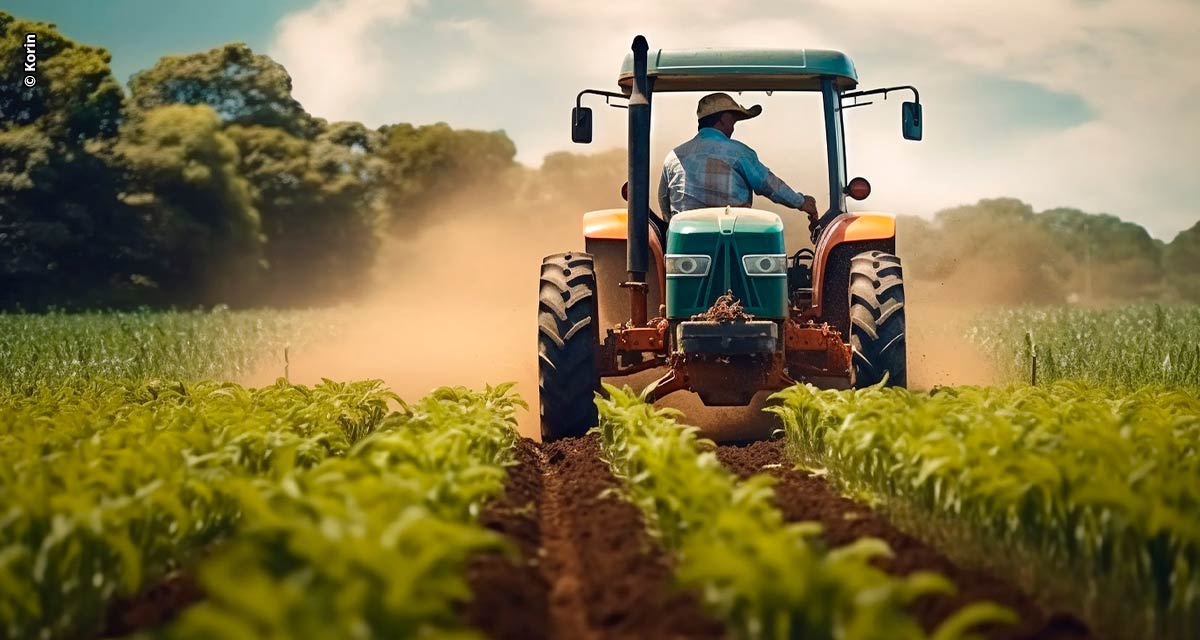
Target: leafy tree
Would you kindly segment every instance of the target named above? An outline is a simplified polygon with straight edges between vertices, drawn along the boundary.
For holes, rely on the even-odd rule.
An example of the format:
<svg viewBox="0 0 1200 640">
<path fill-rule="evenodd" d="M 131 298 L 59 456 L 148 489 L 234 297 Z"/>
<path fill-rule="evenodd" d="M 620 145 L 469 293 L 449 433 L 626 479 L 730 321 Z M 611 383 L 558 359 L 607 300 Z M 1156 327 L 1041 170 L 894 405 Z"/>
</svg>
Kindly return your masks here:
<svg viewBox="0 0 1200 640">
<path fill-rule="evenodd" d="M 266 239 L 266 256 L 271 300 L 285 303 L 331 301 L 352 292 L 364 283 L 378 246 L 379 210 L 375 200 L 384 163 L 374 155 L 382 136 L 357 123 L 336 123 L 327 127 L 312 141 L 296 137 L 278 128 L 229 126 L 227 133 L 240 149 L 240 174 L 248 181 Z"/>
<path fill-rule="evenodd" d="M 386 208 L 396 220 L 410 221 L 428 213 L 436 206 L 456 203 L 488 193 L 493 199 L 498 188 L 503 192 L 515 193 L 514 179 L 519 176 L 519 166 L 515 162 L 516 147 L 503 131 L 455 130 L 443 122 L 431 125 L 415 126 L 408 124 L 389 125 L 379 129 L 385 140 L 378 155 L 389 164 L 386 176 Z"/>
<path fill-rule="evenodd" d="M 1200 221 L 1190 228 L 1179 233 L 1166 247 L 1164 253 L 1164 265 L 1168 281 L 1183 299 L 1200 304 Z"/>
<path fill-rule="evenodd" d="M 251 203 L 260 216 L 264 241 L 266 301 L 294 303 L 324 301 L 345 295 L 364 281 L 378 245 L 378 207 L 375 201 L 385 164 L 375 156 L 383 141 L 382 135 L 356 123 L 327 124 L 309 116 L 291 95 L 291 80 L 284 68 L 266 56 L 255 54 L 243 44 L 232 44 L 201 53 L 163 58 L 152 68 L 135 75 L 130 84 L 135 114 L 167 104 L 201 104 L 211 106 L 225 124 L 225 135 L 238 146 L 237 174 L 246 181 Z"/>
<path fill-rule="evenodd" d="M 554 152 L 546 156 L 541 167 L 535 175 L 531 176 L 533 197 L 538 201 L 565 204 L 578 211 L 624 206 L 620 193 L 621 186 L 627 179 L 626 152 L 622 149 L 614 149 L 594 154 L 580 154 L 569 152 Z M 651 206 L 657 209 L 657 204 Z"/>
<path fill-rule="evenodd" d="M 90 138 L 114 136 L 120 123 L 123 94 L 110 69 L 110 54 L 103 49 L 79 44 L 61 35 L 54 25 L 18 19 L 0 10 L 0 59 L 6 62 L 0 66 L 0 127 L 5 128 L 33 125 L 55 141 L 79 144 Z M 37 84 L 32 87 L 25 86 L 23 65 L 16 63 L 25 57 L 25 37 L 27 33 L 37 34 L 37 70 L 33 75 Z"/>
<path fill-rule="evenodd" d="M 53 305 L 111 303 L 101 290 L 130 286 L 133 259 L 137 252 L 140 221 L 118 202 L 119 182 L 105 160 L 105 150 L 121 121 L 122 94 L 108 67 L 109 57 L 105 50 L 80 45 L 60 35 L 53 25 L 20 20 L 0 11 L 0 57 L 13 62 L 23 57 L 25 33 L 37 33 L 37 85 L 28 89 L 22 81 L 23 69 L 15 63 L 0 67 L 0 307 Z"/>
<path fill-rule="evenodd" d="M 238 170 L 239 158 L 237 146 L 223 131 L 219 116 L 207 105 L 171 105 L 153 109 L 125 126 L 115 152 L 126 174 L 128 192 L 123 199 L 150 225 L 155 265 L 151 271 L 168 301 L 238 304 L 247 300 L 261 273 L 262 238 L 258 215 L 252 205 L 250 189 Z"/>
<path fill-rule="evenodd" d="M 1106 214 L 1092 214 L 1062 207 L 1035 214 L 1032 207 L 1014 199 L 1000 198 L 938 212 L 932 222 L 910 217 L 899 220 L 901 250 L 908 259 L 909 273 L 917 280 L 937 280 L 959 298 L 1011 303 L 1093 302 L 1161 297 L 1163 291 L 1162 246 L 1141 227 Z"/>
<path fill-rule="evenodd" d="M 1064 253 L 1064 261 L 1069 263 L 1070 287 L 1086 300 L 1107 299 L 1131 299 L 1157 296 L 1160 292 L 1162 279 L 1162 250 L 1142 226 L 1105 214 L 1089 214 L 1076 209 L 1058 208 L 1040 213 L 1037 217 L 1038 226 L 1047 231 Z"/>
<path fill-rule="evenodd" d="M 1032 207 L 1013 198 L 997 198 L 941 211 L 934 215 L 934 223 L 914 232 L 901 229 L 902 253 L 908 258 L 909 272 L 915 279 L 935 280 L 946 285 L 948 295 L 964 300 L 1010 303 L 1009 304 L 1062 302 L 1067 295 L 1060 268 L 1063 255 L 1048 234 L 1038 229 Z"/>
<path fill-rule="evenodd" d="M 311 137 L 318 131 L 318 124 L 291 95 L 292 80 L 284 67 L 267 56 L 255 53 L 244 43 L 232 43 L 206 52 L 161 58 L 153 67 L 135 74 L 130 81 L 132 107 L 137 111 L 145 112 L 168 104 L 209 105 L 225 123 L 252 126 L 277 127 L 297 137 Z"/>
</svg>

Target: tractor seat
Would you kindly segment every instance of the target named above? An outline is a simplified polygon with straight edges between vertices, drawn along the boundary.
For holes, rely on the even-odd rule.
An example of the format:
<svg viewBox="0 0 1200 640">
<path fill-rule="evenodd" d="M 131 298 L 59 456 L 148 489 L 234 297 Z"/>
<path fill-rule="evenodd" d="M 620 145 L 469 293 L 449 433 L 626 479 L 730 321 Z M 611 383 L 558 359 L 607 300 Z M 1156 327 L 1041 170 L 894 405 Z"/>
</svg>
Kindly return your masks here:
<svg viewBox="0 0 1200 640">
<path fill-rule="evenodd" d="M 649 209 L 649 219 L 651 226 L 655 231 L 661 244 L 665 251 L 667 234 L 669 223 L 657 214 L 653 209 Z"/>
</svg>

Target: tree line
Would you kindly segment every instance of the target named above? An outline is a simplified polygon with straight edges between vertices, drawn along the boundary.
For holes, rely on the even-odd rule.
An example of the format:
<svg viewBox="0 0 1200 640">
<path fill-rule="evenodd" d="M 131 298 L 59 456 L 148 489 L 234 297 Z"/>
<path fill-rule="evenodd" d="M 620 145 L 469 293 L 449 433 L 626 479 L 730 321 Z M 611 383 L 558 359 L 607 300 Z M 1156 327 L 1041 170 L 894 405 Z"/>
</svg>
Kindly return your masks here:
<svg viewBox="0 0 1200 640">
<path fill-rule="evenodd" d="M 898 240 L 909 278 L 942 285 L 947 293 L 959 300 L 1010 304 L 1097 303 L 1142 300 L 1177 300 L 1200 302 L 1200 221 L 1167 243 L 1152 237 L 1142 226 L 1109 215 L 1088 213 L 1072 208 L 1054 208 L 1036 213 L 1030 205 L 1013 198 L 994 198 L 937 212 L 931 220 L 908 215 L 898 219 Z"/>
<path fill-rule="evenodd" d="M 382 240 L 401 223 L 408 225 L 449 184 L 503 183 L 517 167 L 513 142 L 502 132 L 456 130 L 443 123 L 425 126 L 398 124 L 371 129 L 357 122 L 329 122 L 309 115 L 293 97 L 290 76 L 280 64 L 240 43 L 190 55 L 162 57 L 153 67 L 134 74 L 125 91 L 112 75 L 108 51 L 72 41 L 51 25 L 21 20 L 0 11 L 0 59 L 17 60 L 26 32 L 38 33 L 38 83 L 25 87 L 14 65 L 4 65 L 0 87 L 0 308 L 19 308 L 218 304 L 319 304 L 341 300 L 362 285 Z"/>
<path fill-rule="evenodd" d="M 516 147 L 503 131 L 461 130 L 445 125 L 392 124 L 373 129 L 356 122 L 331 122 L 311 116 L 293 96 L 290 76 L 281 64 L 238 43 L 188 55 L 166 57 L 132 77 L 124 89 L 113 76 L 108 51 L 69 40 L 52 25 L 22 20 L 0 11 L 0 59 L 16 60 L 24 55 L 24 34 L 37 32 L 38 82 L 32 88 L 21 83 L 17 64 L 0 68 L 0 308 L 327 304 L 347 299 L 366 284 L 377 252 L 388 237 L 415 233 L 435 211 L 476 201 L 506 203 L 505 212 L 524 211 L 530 224 L 546 209 L 563 215 L 612 204 L 625 172 L 623 152 L 550 154 L 536 171 L 515 162 Z M 1200 223 L 1167 244 L 1153 239 L 1138 224 L 1064 208 L 1038 213 L 1017 200 L 997 199 L 939 212 L 932 221 L 905 217 L 900 227 L 911 276 L 943 281 L 1000 271 L 1012 276 L 995 287 L 1016 302 L 1057 302 L 1075 296 L 1110 299 L 1181 298 L 1200 301 Z"/>
</svg>

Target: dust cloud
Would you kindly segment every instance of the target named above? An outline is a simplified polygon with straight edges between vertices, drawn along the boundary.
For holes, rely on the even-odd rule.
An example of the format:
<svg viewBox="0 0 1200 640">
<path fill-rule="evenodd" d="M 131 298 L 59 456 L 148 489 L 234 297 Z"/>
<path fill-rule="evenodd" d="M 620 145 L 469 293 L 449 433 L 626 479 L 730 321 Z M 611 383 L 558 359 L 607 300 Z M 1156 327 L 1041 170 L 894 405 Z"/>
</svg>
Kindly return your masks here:
<svg viewBox="0 0 1200 640">
<path fill-rule="evenodd" d="M 581 213 L 590 208 L 621 205 L 620 201 L 567 202 L 559 198 L 513 200 L 510 190 L 481 190 L 464 204 L 442 206 L 436 214 L 425 216 L 418 232 L 392 238 L 379 254 L 369 295 L 334 312 L 338 336 L 291 351 L 288 377 L 296 383 L 315 384 L 323 378 L 338 380 L 380 379 L 405 400 L 415 400 L 443 384 L 476 388 L 511 381 L 532 410 L 519 413 L 521 433 L 538 437 L 536 332 L 537 284 L 541 257 L 551 253 L 582 249 Z M 908 312 L 910 384 L 917 389 L 950 384 L 989 384 L 996 378 L 989 365 L 962 336 L 965 324 L 980 307 L 963 308 L 937 283 L 911 283 Z M 773 417 L 760 411 L 768 394 L 760 393 L 749 408 L 706 408 L 694 394 L 680 392 L 659 403 L 683 410 L 688 422 L 721 439 L 734 440 L 766 437 L 778 426 Z M 242 381 L 251 386 L 267 385 L 283 374 L 282 366 L 275 361 Z M 652 371 L 609 382 L 642 388 L 662 372 Z M 784 212 L 790 242 L 805 231 Z M 906 265 L 922 258 L 904 254 Z"/>
<path fill-rule="evenodd" d="M 963 385 L 994 385 L 1001 380 L 993 364 L 964 335 L 971 321 L 987 311 L 988 307 L 979 305 L 963 306 L 936 296 L 936 285 L 918 282 L 906 285 L 906 329 L 909 388 L 925 390 L 940 386 Z"/>
<path fill-rule="evenodd" d="M 521 433 L 533 437 L 538 431 L 536 408 L 537 399 L 536 334 L 537 287 L 541 258 L 546 254 L 583 248 L 579 213 L 571 217 L 549 213 L 510 211 L 482 198 L 476 207 L 457 207 L 431 216 L 425 229 L 411 238 L 393 239 L 381 251 L 370 295 L 340 311 L 338 336 L 290 354 L 290 381 L 311 385 L 325 378 L 337 380 L 380 379 L 405 400 L 416 400 L 438 386 L 453 385 L 481 388 L 486 384 L 517 382 L 517 391 L 534 409 L 520 414 Z M 282 374 L 277 364 L 255 373 L 246 383 L 253 386 L 269 383 Z"/>
</svg>

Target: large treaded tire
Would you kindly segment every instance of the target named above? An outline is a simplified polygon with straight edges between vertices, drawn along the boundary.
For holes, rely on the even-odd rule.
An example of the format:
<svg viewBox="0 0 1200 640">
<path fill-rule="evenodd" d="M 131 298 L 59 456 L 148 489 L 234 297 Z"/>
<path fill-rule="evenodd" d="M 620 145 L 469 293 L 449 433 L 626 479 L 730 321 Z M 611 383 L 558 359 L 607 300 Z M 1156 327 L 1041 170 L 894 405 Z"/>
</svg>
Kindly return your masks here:
<svg viewBox="0 0 1200 640">
<path fill-rule="evenodd" d="M 598 332 L 598 314 L 593 257 L 589 253 L 574 252 L 546 256 L 541 268 L 538 316 L 539 394 L 542 439 L 548 441 L 583 435 L 598 422 L 594 395 L 600 388 L 597 366 Z"/>
<path fill-rule="evenodd" d="M 897 256 L 880 251 L 867 251 L 856 255 L 851 259 L 849 285 L 849 327 L 856 388 L 863 388 L 877 384 L 887 376 L 886 386 L 907 387 L 905 304 L 902 264 Z"/>
</svg>

